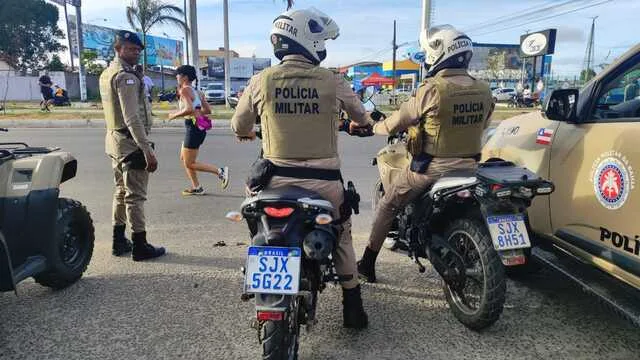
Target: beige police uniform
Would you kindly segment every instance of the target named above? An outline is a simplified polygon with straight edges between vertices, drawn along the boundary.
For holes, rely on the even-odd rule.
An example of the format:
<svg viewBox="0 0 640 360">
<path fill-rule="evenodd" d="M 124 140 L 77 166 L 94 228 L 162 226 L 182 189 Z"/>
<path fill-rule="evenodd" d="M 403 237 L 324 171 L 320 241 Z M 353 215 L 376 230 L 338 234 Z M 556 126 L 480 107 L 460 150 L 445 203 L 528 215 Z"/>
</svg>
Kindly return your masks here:
<svg viewBox="0 0 640 360">
<path fill-rule="evenodd" d="M 370 120 L 360 100 L 342 77 L 310 63 L 305 57 L 297 55 L 288 55 L 283 58 L 283 62 L 256 75 L 252 78 L 238 104 L 231 122 L 232 128 L 237 136 L 247 136 L 253 129 L 257 116 L 261 119 L 264 157 L 279 166 L 303 167 L 327 169 L 340 169 L 340 161 L 337 150 L 338 126 L 338 114 L 341 109 L 347 112 L 358 125 L 367 125 Z M 343 185 L 340 181 L 328 181 L 312 179 L 299 179 L 275 176 L 267 187 L 270 189 L 293 185 L 314 191 L 332 203 L 336 210 L 344 202 Z M 358 284 L 356 261 L 351 234 L 351 219 L 343 224 L 338 246 L 334 254 L 336 272 L 340 275 L 353 275 L 352 280 L 342 282 L 342 286 L 347 289 L 355 288 Z M 339 217 L 337 211 L 334 216 Z"/>
<path fill-rule="evenodd" d="M 475 170 L 478 163 L 470 157 L 480 153 L 482 132 L 489 124 L 489 119 L 493 110 L 493 103 L 488 85 L 469 76 L 465 70 L 455 69 L 444 69 L 425 82 L 408 101 L 402 104 L 399 110 L 386 119 L 374 125 L 374 134 L 387 135 L 403 131 L 415 126 L 423 126 L 425 135 L 421 151 L 434 157 L 426 172 L 422 174 L 413 171 L 408 167 L 401 173 L 384 195 L 378 204 L 368 245 L 371 250 L 378 252 L 387 236 L 397 212 L 426 191 L 428 187 L 446 172 L 457 170 Z"/>
<path fill-rule="evenodd" d="M 152 121 L 150 110 L 145 99 L 143 83 L 139 74 L 135 73 L 134 68 L 116 57 L 105 71 L 100 75 L 100 90 L 106 123 L 105 151 L 112 160 L 112 166 L 114 171 L 115 189 L 113 203 L 113 225 L 126 225 L 128 219 L 133 233 L 145 232 L 144 203 L 146 199 L 149 174 L 145 169 L 130 169 L 122 163 L 128 155 L 140 149 L 146 154 L 153 153 L 151 143 L 147 137 Z"/>
</svg>

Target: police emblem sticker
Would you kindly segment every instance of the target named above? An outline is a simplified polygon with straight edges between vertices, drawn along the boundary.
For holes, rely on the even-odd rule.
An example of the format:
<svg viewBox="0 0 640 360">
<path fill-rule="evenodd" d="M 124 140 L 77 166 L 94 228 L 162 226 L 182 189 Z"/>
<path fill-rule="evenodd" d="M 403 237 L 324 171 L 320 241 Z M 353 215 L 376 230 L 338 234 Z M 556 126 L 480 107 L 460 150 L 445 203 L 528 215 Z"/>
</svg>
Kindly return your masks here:
<svg viewBox="0 0 640 360">
<path fill-rule="evenodd" d="M 626 202 L 631 192 L 635 187 L 635 176 L 634 171 L 627 157 L 616 151 L 610 151 L 602 154 L 593 162 L 591 174 L 591 180 L 596 197 L 602 206 L 610 210 L 616 210 L 621 208 Z"/>
</svg>

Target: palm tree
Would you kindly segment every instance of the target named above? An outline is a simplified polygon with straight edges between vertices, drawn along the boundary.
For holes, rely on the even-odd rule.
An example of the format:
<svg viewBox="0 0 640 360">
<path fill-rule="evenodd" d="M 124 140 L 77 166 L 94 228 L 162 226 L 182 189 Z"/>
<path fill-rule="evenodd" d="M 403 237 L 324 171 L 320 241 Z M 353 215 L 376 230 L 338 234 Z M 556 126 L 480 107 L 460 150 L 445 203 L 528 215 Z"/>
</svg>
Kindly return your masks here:
<svg viewBox="0 0 640 360">
<path fill-rule="evenodd" d="M 132 0 L 131 6 L 126 7 L 127 20 L 133 29 L 143 34 L 142 40 L 145 45 L 143 56 L 143 65 L 146 70 L 147 63 L 146 35 L 154 26 L 167 24 L 176 26 L 185 31 L 189 28 L 183 20 L 185 12 L 179 7 L 166 4 L 160 0 Z"/>
</svg>

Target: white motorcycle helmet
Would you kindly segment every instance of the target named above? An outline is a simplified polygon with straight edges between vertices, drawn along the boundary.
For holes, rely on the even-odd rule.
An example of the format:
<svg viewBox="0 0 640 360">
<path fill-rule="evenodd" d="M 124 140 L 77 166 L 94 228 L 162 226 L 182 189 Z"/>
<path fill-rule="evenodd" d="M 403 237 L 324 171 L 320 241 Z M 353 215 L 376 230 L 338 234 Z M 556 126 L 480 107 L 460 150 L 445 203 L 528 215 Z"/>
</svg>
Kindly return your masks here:
<svg viewBox="0 0 640 360">
<path fill-rule="evenodd" d="M 473 47 L 471 39 L 465 34 L 459 31 L 450 25 L 441 25 L 426 29 L 421 32 L 419 43 L 421 47 L 425 52 L 425 60 L 427 71 L 427 76 L 431 76 L 445 68 L 468 68 L 468 66 L 473 54 Z"/>
<path fill-rule="evenodd" d="M 287 55 L 302 55 L 317 65 L 326 58 L 325 40 L 336 39 L 339 35 L 339 27 L 329 16 L 314 8 L 300 10 L 290 10 L 277 17 L 274 21 L 270 36 L 273 47 L 275 56 L 280 60 Z"/>
</svg>

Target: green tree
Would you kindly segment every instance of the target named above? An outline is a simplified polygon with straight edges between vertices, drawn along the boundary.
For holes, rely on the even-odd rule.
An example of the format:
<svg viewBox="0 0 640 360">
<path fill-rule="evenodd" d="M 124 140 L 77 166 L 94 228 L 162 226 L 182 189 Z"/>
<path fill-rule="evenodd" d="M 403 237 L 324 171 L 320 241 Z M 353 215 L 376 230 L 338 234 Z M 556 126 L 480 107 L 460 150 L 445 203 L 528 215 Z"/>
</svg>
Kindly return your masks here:
<svg viewBox="0 0 640 360">
<path fill-rule="evenodd" d="M 52 71 L 63 71 L 65 70 L 65 66 L 62 62 L 59 55 L 58 54 L 54 54 L 47 67 L 47 70 Z"/>
<path fill-rule="evenodd" d="M 505 61 L 506 51 L 496 51 L 488 56 L 487 60 L 488 64 L 488 69 L 490 72 L 492 77 L 496 80 L 500 78 L 500 72 L 505 71 Z"/>
<path fill-rule="evenodd" d="M 95 50 L 83 50 L 81 57 L 81 61 L 85 68 L 86 74 L 98 76 L 104 71 L 105 67 L 101 64 L 97 63 L 98 55 Z"/>
<path fill-rule="evenodd" d="M 59 16 L 57 7 L 42 0 L 0 0 L 0 59 L 6 62 L 11 66 L 18 69 L 36 69 L 45 67 L 48 63 L 47 54 L 61 51 L 66 48 L 58 41 L 64 39 L 64 34 L 57 24 Z"/>
<path fill-rule="evenodd" d="M 183 10 L 179 7 L 167 4 L 159 0 L 134 0 L 131 5 L 126 8 L 127 19 L 131 27 L 136 31 L 142 33 L 143 37 L 142 41 L 145 45 L 145 49 L 143 52 L 143 67 L 147 68 L 146 34 L 155 26 L 160 25 L 171 25 L 176 26 L 184 30 L 188 28 L 183 20 L 184 16 Z"/>
<path fill-rule="evenodd" d="M 580 75 L 580 79 L 583 83 L 587 82 L 596 76 L 596 72 L 593 69 L 589 68 L 590 69 L 585 69 L 581 71 Z"/>
</svg>

